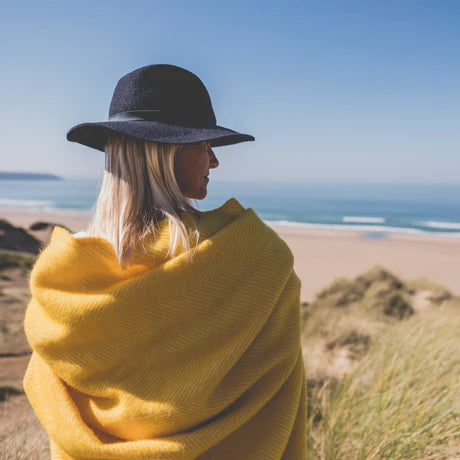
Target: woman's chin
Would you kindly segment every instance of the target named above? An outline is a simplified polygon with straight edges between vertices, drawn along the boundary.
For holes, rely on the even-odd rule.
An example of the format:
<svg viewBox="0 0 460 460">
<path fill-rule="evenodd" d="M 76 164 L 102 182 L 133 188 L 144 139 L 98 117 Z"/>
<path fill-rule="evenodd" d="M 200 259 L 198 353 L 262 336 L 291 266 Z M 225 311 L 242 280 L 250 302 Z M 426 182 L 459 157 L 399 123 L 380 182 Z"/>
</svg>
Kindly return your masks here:
<svg viewBox="0 0 460 460">
<path fill-rule="evenodd" d="M 200 188 L 198 192 L 198 195 L 201 197 L 196 199 L 204 199 L 207 195 L 207 183 L 204 183 Z"/>
<path fill-rule="evenodd" d="M 184 194 L 184 197 L 192 199 L 202 200 L 203 199 L 207 196 L 207 191 L 206 184 L 205 186 L 200 188 L 201 189 L 195 192 L 188 192 Z"/>
<path fill-rule="evenodd" d="M 200 200 L 205 198 L 207 195 L 207 190 L 206 190 L 197 197 L 196 198 L 196 199 L 200 199 Z"/>
</svg>

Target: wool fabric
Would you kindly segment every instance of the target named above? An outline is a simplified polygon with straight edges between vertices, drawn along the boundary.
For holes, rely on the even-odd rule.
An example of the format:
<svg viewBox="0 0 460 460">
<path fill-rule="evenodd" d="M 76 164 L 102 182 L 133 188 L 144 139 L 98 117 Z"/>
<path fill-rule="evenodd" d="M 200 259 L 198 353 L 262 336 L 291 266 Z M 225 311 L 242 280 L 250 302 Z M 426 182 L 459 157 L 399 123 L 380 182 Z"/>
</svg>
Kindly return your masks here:
<svg viewBox="0 0 460 460">
<path fill-rule="evenodd" d="M 186 144 L 207 141 L 214 147 L 256 140 L 253 136 L 240 133 L 222 126 L 218 126 L 208 91 L 202 81 L 193 73 L 183 68 L 169 64 L 153 64 L 136 69 L 123 76 L 118 82 L 115 88 L 109 110 L 109 121 L 82 123 L 71 128 L 67 134 L 67 140 L 79 143 L 104 152 L 108 136 L 116 134 L 122 134 L 147 141 L 165 143 Z"/>
<path fill-rule="evenodd" d="M 187 260 L 183 247 L 175 256 L 166 256 L 171 237 L 166 219 L 159 222 L 156 234 L 145 239 L 145 253 L 136 249 L 125 270 L 121 269 L 112 246 L 106 239 L 92 236 L 76 238 L 66 229 L 56 226 L 46 247 L 42 249 L 30 273 L 31 298 L 24 319 L 24 331 L 33 350 L 23 381 L 24 390 L 33 409 L 48 434 L 52 459 L 98 459 L 303 460 L 307 458 L 306 433 L 307 413 L 306 378 L 301 343 L 300 281 L 293 268 L 294 257 L 286 243 L 249 208 L 244 208 L 234 197 L 218 208 L 200 213 L 199 219 L 188 211 L 181 213 L 188 231 L 198 222 L 200 234 L 193 260 Z"/>
</svg>

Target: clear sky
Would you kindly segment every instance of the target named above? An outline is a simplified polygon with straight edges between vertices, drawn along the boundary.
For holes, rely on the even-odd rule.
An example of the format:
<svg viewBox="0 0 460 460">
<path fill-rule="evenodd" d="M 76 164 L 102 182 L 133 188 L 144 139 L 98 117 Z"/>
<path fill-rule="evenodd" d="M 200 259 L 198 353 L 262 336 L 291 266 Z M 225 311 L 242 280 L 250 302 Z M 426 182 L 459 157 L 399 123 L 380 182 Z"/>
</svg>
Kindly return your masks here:
<svg viewBox="0 0 460 460">
<path fill-rule="evenodd" d="M 74 124 L 107 120 L 112 93 L 120 76 L 147 64 L 166 63 L 184 67 L 199 76 L 209 91 L 219 125 L 255 136 L 255 141 L 214 149 L 221 166 L 211 172 L 211 180 L 323 182 L 415 182 L 460 183 L 460 0 L 395 0 L 239 1 L 137 1 L 101 0 L 64 2 L 66 1 L 30 1 L 0 2 L 0 43 L 1 63 L 0 82 L 1 170 L 52 173 L 67 177 L 101 177 L 104 165 L 104 153 L 66 140 L 66 133 Z"/>
</svg>

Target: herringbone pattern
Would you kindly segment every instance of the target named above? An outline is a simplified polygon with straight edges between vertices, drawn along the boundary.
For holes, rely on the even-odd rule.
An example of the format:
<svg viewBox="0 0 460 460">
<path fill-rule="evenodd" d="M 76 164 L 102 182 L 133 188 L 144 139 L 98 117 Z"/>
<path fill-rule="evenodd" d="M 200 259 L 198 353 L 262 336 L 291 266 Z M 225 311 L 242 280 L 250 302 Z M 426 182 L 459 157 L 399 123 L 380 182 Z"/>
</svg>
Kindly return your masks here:
<svg viewBox="0 0 460 460">
<path fill-rule="evenodd" d="M 300 281 L 293 269 L 293 255 L 287 246 L 270 227 L 266 226 L 251 208 L 245 209 L 233 197 L 216 210 L 203 212 L 200 221 L 200 243 L 194 259 L 187 262 L 183 253 L 165 261 L 169 238 L 169 231 L 163 223 L 158 238 L 147 242 L 149 255 L 136 253 L 126 271 L 121 270 L 112 247 L 105 239 L 91 237 L 75 238 L 65 228 L 55 227 L 49 244 L 41 253 L 30 275 L 31 298 L 24 320 L 25 331 L 33 352 L 23 383 L 29 401 L 49 435 L 52 459 L 190 459 L 305 460 L 307 407 L 304 364 L 300 344 Z"/>
</svg>

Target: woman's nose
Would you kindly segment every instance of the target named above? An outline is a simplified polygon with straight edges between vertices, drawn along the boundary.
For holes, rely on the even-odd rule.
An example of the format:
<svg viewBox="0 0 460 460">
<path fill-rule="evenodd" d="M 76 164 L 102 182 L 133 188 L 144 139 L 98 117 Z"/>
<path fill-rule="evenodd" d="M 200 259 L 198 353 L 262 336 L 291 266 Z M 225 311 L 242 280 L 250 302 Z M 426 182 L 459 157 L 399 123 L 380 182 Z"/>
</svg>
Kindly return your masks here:
<svg viewBox="0 0 460 460">
<path fill-rule="evenodd" d="M 210 155 L 210 168 L 216 168 L 219 164 L 219 162 L 216 157 L 212 149 L 209 149 Z"/>
</svg>

